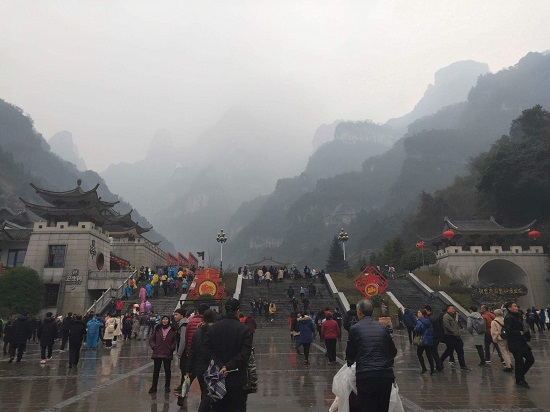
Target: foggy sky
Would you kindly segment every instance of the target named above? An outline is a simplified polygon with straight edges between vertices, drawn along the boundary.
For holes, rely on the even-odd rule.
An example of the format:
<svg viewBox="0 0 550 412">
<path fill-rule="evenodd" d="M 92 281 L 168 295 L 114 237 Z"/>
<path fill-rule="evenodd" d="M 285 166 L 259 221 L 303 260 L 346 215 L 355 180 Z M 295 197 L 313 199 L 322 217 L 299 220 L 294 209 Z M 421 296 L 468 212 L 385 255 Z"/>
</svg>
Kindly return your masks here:
<svg viewBox="0 0 550 412">
<path fill-rule="evenodd" d="M 212 127 L 231 107 L 238 106 L 270 113 L 282 121 L 295 122 L 296 130 L 304 139 L 291 141 L 299 149 L 310 148 L 314 130 L 322 123 L 330 123 L 336 119 L 385 121 L 410 111 L 433 79 L 435 71 L 456 61 L 470 59 L 488 63 L 493 72 L 514 64 L 529 51 L 550 50 L 550 1 L 519 2 L 511 0 L 471 1 L 411 0 L 305 1 L 99 1 L 46 1 L 0 0 L 0 98 L 23 108 L 34 119 L 36 128 L 47 139 L 62 129 L 71 132 L 88 166 L 100 172 L 111 163 L 137 160 L 143 157 L 155 132 L 160 129 L 170 130 L 178 146 L 189 146 L 205 130 Z"/>
</svg>

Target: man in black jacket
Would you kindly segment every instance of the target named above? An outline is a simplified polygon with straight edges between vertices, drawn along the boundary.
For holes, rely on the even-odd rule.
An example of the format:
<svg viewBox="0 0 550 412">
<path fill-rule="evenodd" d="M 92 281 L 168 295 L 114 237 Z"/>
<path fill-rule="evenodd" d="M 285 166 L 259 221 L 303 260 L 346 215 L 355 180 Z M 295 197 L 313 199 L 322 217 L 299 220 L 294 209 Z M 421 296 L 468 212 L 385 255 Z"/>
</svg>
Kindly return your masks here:
<svg viewBox="0 0 550 412">
<path fill-rule="evenodd" d="M 509 302 L 505 304 L 508 313 L 504 320 L 504 326 L 507 333 L 507 340 L 509 349 L 514 357 L 515 365 L 515 374 L 516 386 L 524 388 L 531 388 L 525 380 L 525 375 L 534 363 L 534 359 L 532 351 L 525 338 L 523 320 L 519 312 L 519 308 L 517 304 L 513 302 Z"/>
<path fill-rule="evenodd" d="M 384 412 L 388 411 L 392 386 L 395 379 L 393 371 L 393 361 L 397 353 L 390 329 L 372 318 L 373 306 L 371 302 L 365 299 L 357 304 L 357 311 L 359 322 L 350 328 L 346 352 L 346 358 L 349 368 L 355 361 L 356 365 L 356 380 L 358 400 L 362 412 Z"/>
<path fill-rule="evenodd" d="M 26 349 L 27 340 L 29 340 L 32 336 L 33 332 L 30 321 L 26 313 L 17 318 L 13 323 L 12 327 L 13 331 L 12 340 L 10 346 L 10 356 L 9 363 L 13 362 L 15 355 L 17 349 L 17 358 L 16 362 L 20 362 Z"/>
<path fill-rule="evenodd" d="M 231 299 L 226 304 L 226 316 L 209 327 L 205 343 L 212 358 L 220 367 L 220 373 L 226 373 L 225 385 L 227 392 L 223 398 L 213 403 L 211 411 L 224 412 L 246 412 L 247 395 L 243 389 L 247 382 L 247 364 L 251 354 L 253 337 L 248 327 L 239 321 L 236 314 L 241 305 L 237 299 Z M 229 373 L 226 372 L 238 369 Z"/>
<path fill-rule="evenodd" d="M 85 335 L 86 335 L 86 326 L 83 321 L 81 315 L 77 315 L 75 320 L 72 321 L 69 328 L 69 335 L 68 339 L 69 345 L 69 368 L 71 368 L 78 365 L 82 343 Z"/>
<path fill-rule="evenodd" d="M 355 303 L 351 303 L 350 308 L 346 313 L 343 324 L 344 329 L 349 333 L 351 326 L 352 326 L 358 322 L 358 318 L 357 314 L 356 305 Z"/>
<path fill-rule="evenodd" d="M 41 364 L 46 364 L 46 349 L 47 351 L 47 358 L 49 361 L 52 357 L 52 352 L 54 343 L 57 336 L 57 325 L 54 318 L 52 312 L 47 312 L 46 316 L 38 328 L 38 337 L 40 342 L 41 348 Z"/>
<path fill-rule="evenodd" d="M 67 316 L 63 319 L 61 326 L 61 337 L 62 339 L 60 348 L 60 352 L 63 352 L 65 349 L 65 347 L 69 338 L 69 331 L 70 327 L 74 320 L 72 314 L 72 312 L 68 312 Z"/>
</svg>

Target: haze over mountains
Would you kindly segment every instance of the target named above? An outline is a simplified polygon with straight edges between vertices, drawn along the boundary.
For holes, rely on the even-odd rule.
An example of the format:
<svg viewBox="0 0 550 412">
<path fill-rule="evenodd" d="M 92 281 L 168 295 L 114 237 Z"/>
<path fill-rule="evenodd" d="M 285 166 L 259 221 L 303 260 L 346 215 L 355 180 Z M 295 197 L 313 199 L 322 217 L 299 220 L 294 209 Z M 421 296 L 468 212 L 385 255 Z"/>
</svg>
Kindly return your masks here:
<svg viewBox="0 0 550 412">
<path fill-rule="evenodd" d="M 330 124 L 312 125 L 305 118 L 300 129 L 295 127 L 304 111 L 291 103 L 275 118 L 269 109 L 257 110 L 249 104 L 232 107 L 190 147 L 177 147 L 170 132 L 162 129 L 154 135 L 146 157 L 135 162 L 131 144 L 121 156 L 126 162 L 110 166 L 102 175 L 105 199 L 112 200 L 115 192 L 129 204 L 121 204 L 122 212 L 134 208 L 148 219 L 133 215 L 144 227 L 150 222 L 165 238 L 164 249 L 187 251 L 204 250 L 216 261 L 220 254 L 215 234 L 223 227 L 230 238 L 224 247 L 224 268 L 229 263 L 237 265 L 272 256 L 275 260 L 324 266 L 333 234 L 344 226 L 350 235 L 346 250 L 350 260 L 365 256 L 401 230 L 403 220 L 417 209 L 420 192 L 431 192 L 448 186 L 456 176 L 466 173 L 469 159 L 490 147 L 510 126 L 510 122 L 524 110 L 538 104 L 550 108 L 550 58 L 549 54 L 529 53 L 514 66 L 490 75 L 486 64 L 471 61 L 457 62 L 438 71 L 433 85 L 429 85 L 423 97 L 410 113 L 380 125 L 364 119 L 334 121 Z M 93 171 L 80 172 L 75 165 L 84 166 L 68 132 L 59 133 L 51 139 L 51 147 L 33 127 L 31 120 L 19 109 L 2 101 L 0 107 L 2 173 L 0 177 L 0 200 L 17 209 L 17 196 L 35 199 L 27 182 L 58 190 L 71 189 L 80 176 L 86 189 L 102 181 Z M 312 141 L 311 148 L 298 142 Z M 162 240 L 156 233 L 147 238 Z M 60 160 L 58 156 L 71 160 L 73 164 Z M 62 147 L 52 150 L 60 140 Z"/>
<path fill-rule="evenodd" d="M 289 118 L 296 116 L 291 103 L 287 110 L 283 110 L 284 118 L 274 118 L 272 113 L 260 110 L 249 110 L 245 107 L 235 107 L 227 111 L 220 121 L 200 137 L 196 145 L 192 147 L 176 149 L 168 133 L 163 131 L 155 136 L 146 159 L 135 163 L 124 163 L 110 166 L 102 175 L 113 189 L 149 216 L 159 230 L 181 247 L 216 252 L 215 235 L 220 228 L 229 228 L 230 236 L 237 235 L 241 229 L 250 223 L 258 206 L 268 203 L 256 198 L 271 193 L 277 181 L 276 190 L 270 197 L 278 199 L 272 203 L 278 214 L 285 212 L 285 206 L 303 194 L 313 190 L 318 179 L 332 177 L 342 173 L 361 170 L 363 163 L 368 157 L 384 153 L 400 138 L 406 124 L 411 121 L 434 113 L 443 106 L 464 100 L 479 75 L 489 72 L 486 64 L 469 61 L 455 63 L 438 71 L 433 85 L 429 85 L 425 95 L 410 114 L 381 126 L 367 120 L 353 121 L 339 121 L 317 127 L 309 152 L 293 142 L 301 141 L 312 129 L 302 128 L 300 136 L 296 136 L 296 128 L 285 127 Z M 279 242 L 268 238 L 260 242 L 275 245 Z M 275 216 L 271 215 L 262 217 L 271 222 Z M 300 174 L 297 178 L 283 178 Z M 281 236 L 273 233 L 275 240 Z"/>
</svg>

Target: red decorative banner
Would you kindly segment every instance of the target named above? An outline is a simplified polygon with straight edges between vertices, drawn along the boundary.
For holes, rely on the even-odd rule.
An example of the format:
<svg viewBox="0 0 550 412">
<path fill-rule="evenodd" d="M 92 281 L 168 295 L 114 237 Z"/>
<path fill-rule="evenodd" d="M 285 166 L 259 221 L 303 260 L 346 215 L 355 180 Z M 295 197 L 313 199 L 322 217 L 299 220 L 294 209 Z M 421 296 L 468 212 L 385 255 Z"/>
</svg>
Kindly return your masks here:
<svg viewBox="0 0 550 412">
<path fill-rule="evenodd" d="M 167 252 L 166 255 L 166 265 L 169 266 L 176 266 L 178 263 L 178 261 L 176 257 L 174 256 L 169 252 Z"/>
<path fill-rule="evenodd" d="M 385 277 L 378 271 L 376 267 L 372 266 L 368 266 L 356 277 L 354 281 L 354 285 L 361 293 L 365 298 L 369 299 L 373 296 L 378 295 L 383 293 L 387 286 L 387 281 Z"/>
<path fill-rule="evenodd" d="M 226 297 L 225 286 L 222 282 L 222 278 L 220 278 L 220 271 L 209 268 L 202 270 L 198 270 L 191 286 L 187 299 L 196 299 L 203 295 L 212 295 L 217 299 L 222 299 Z"/>
</svg>

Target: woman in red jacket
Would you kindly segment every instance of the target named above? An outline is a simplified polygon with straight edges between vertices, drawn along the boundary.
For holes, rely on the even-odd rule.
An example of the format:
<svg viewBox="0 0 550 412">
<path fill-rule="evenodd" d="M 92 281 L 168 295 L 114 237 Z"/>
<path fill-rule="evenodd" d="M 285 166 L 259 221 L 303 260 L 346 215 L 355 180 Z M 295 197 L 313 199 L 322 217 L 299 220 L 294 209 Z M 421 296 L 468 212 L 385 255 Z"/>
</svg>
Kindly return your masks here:
<svg viewBox="0 0 550 412">
<path fill-rule="evenodd" d="M 321 332 L 321 337 L 325 342 L 329 364 L 336 364 L 336 343 L 338 338 L 339 340 L 341 336 L 341 332 L 337 322 L 332 318 L 332 314 L 328 312 L 325 317 L 326 320 L 322 323 Z"/>
<path fill-rule="evenodd" d="M 149 341 L 151 348 L 153 349 L 152 358 L 154 362 L 153 381 L 149 393 L 156 393 L 161 365 L 164 365 L 165 377 L 165 393 L 170 393 L 171 367 L 171 362 L 173 358 L 173 353 L 176 347 L 176 332 L 171 326 L 169 316 L 165 315 L 161 319 L 161 323 L 157 325 Z"/>
</svg>

